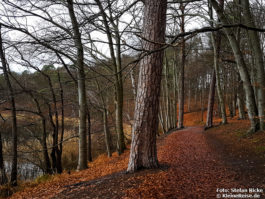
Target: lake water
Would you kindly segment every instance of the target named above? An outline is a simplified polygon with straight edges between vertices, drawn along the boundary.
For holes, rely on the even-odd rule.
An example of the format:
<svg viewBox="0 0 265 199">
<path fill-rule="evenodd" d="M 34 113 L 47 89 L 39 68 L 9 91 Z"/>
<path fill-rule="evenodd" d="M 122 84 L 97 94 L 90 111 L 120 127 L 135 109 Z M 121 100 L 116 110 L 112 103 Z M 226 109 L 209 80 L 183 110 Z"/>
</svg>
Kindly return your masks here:
<svg viewBox="0 0 265 199">
<path fill-rule="evenodd" d="M 32 180 L 44 174 L 42 170 L 42 169 L 35 165 L 31 163 L 18 163 L 18 179 L 21 180 Z M 11 162 L 5 161 L 5 168 L 8 175 L 9 176 L 10 176 L 11 170 L 11 166 L 12 166 Z"/>
</svg>

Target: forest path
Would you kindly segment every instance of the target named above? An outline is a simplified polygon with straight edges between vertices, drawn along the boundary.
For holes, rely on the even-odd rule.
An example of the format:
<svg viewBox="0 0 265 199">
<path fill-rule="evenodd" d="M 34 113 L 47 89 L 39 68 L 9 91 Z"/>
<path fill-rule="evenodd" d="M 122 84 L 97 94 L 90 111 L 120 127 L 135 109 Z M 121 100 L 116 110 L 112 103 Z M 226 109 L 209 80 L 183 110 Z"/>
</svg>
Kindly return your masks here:
<svg viewBox="0 0 265 199">
<path fill-rule="evenodd" d="M 204 198 L 208 199 L 215 198 L 223 198 L 217 190 L 226 188 L 231 195 L 231 188 L 263 188 L 265 187 L 253 187 L 253 183 L 249 184 L 246 182 L 250 181 L 251 176 L 246 176 L 238 170 L 235 170 L 236 166 L 229 167 L 224 161 L 225 154 L 222 153 L 222 146 L 213 140 L 208 138 L 204 132 L 203 127 L 189 127 L 185 129 L 173 132 L 158 142 L 158 158 L 162 168 L 154 170 L 145 170 L 132 174 L 124 174 L 124 172 L 115 173 L 95 180 L 74 184 L 66 187 L 66 189 L 54 197 L 55 198 L 135 198 L 163 198 L 167 199 L 176 198 L 197 199 Z M 240 194 L 239 191 L 233 194 Z M 265 197 L 260 195 L 260 198 Z"/>
</svg>

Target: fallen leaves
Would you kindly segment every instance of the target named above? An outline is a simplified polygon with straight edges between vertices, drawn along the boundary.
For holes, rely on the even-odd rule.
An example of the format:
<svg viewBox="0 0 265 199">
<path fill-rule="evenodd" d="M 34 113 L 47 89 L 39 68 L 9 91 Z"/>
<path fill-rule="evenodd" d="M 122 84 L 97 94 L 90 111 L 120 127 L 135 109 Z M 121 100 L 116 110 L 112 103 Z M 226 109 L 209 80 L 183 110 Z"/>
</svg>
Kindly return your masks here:
<svg viewBox="0 0 265 199">
<path fill-rule="evenodd" d="M 129 150 L 120 156 L 115 153 L 112 158 L 102 155 L 92 163 L 89 163 L 89 169 L 68 175 L 67 173 L 53 177 L 52 181 L 41 184 L 38 186 L 26 189 L 22 192 L 14 194 L 12 198 L 92 198 L 122 198 L 126 199 L 133 198 L 157 198 L 162 199 L 185 198 L 189 199 L 198 198 L 216 198 L 216 188 L 249 188 L 246 182 L 248 180 L 255 183 L 255 174 L 242 177 L 242 173 L 235 171 L 226 165 L 223 159 L 225 155 L 211 146 L 216 144 L 206 136 L 212 133 L 220 135 L 225 143 L 233 143 L 230 153 L 235 154 L 238 149 L 242 149 L 242 143 L 246 146 L 252 146 L 253 142 L 248 140 L 241 139 L 239 143 L 237 134 L 241 133 L 242 130 L 237 128 L 247 129 L 244 122 L 232 120 L 230 124 L 211 129 L 204 133 L 202 127 L 193 127 L 172 133 L 159 142 L 158 146 L 158 158 L 162 168 L 155 170 L 144 170 L 134 174 L 122 174 L 121 172 L 127 169 Z M 265 137 L 258 135 L 254 140 L 258 140 L 255 144 L 259 143 Z M 245 158 L 244 161 L 252 164 L 252 160 Z M 244 153 L 240 154 L 244 157 Z M 239 167 L 236 163 L 235 167 Z"/>
</svg>

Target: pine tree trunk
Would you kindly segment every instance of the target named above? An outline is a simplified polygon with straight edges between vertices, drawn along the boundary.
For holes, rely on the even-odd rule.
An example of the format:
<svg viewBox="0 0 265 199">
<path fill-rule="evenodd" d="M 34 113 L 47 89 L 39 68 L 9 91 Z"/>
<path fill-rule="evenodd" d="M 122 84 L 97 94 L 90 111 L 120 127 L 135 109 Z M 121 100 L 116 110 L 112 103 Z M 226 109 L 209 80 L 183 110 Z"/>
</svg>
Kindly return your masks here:
<svg viewBox="0 0 265 199">
<path fill-rule="evenodd" d="M 140 63 L 140 70 L 138 84 L 137 95 L 134 119 L 135 122 L 133 128 L 132 141 L 129 162 L 127 172 L 133 172 L 142 168 L 157 168 L 158 164 L 156 144 L 156 136 L 158 128 L 158 114 L 159 100 L 161 77 L 163 65 L 163 51 L 160 50 L 144 57 Z M 164 43 L 165 39 L 166 14 L 167 4 L 167 0 L 145 0 L 143 34 L 143 38 L 147 39 L 143 41 L 143 49 L 150 51 L 156 50 L 162 47 L 161 43 Z M 149 41 L 153 41 L 157 43 L 147 42 Z"/>
</svg>

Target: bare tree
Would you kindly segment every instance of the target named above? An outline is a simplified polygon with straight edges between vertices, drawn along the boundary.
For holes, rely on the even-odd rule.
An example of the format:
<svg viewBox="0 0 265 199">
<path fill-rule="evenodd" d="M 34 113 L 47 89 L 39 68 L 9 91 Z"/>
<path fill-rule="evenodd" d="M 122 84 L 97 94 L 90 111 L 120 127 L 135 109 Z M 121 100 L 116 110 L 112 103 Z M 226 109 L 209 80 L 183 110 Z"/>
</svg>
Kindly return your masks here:
<svg viewBox="0 0 265 199">
<path fill-rule="evenodd" d="M 211 34 L 211 42 L 213 47 L 214 55 L 214 68 L 216 79 L 216 85 L 217 89 L 218 99 L 219 104 L 222 118 L 222 124 L 226 124 L 227 123 L 226 108 L 224 100 L 224 95 L 222 91 L 221 84 L 220 64 L 220 59 L 221 41 L 221 35 L 220 31 L 215 34 L 213 31 Z M 213 19 L 211 2 L 209 5 L 210 18 Z M 223 9 L 224 4 L 223 1 L 219 1 L 223 3 L 220 5 L 220 9 Z M 211 26 L 213 26 L 213 24 L 211 21 Z"/>
<path fill-rule="evenodd" d="M 261 47 L 260 39 L 257 32 L 252 30 L 248 30 L 249 37 L 250 43 L 251 43 L 254 60 L 255 67 L 257 71 L 256 78 L 257 84 L 257 99 L 258 113 L 260 130 L 265 130 L 265 79 L 264 64 L 263 57 L 263 53 Z M 241 3 L 242 3 L 243 11 L 243 17 L 245 24 L 252 27 L 256 27 L 253 16 L 250 10 L 249 0 L 242 0 Z"/>
<path fill-rule="evenodd" d="M 233 30 L 232 30 L 228 28 L 224 28 L 224 31 L 229 41 L 234 54 L 238 69 L 241 78 L 243 82 L 243 85 L 246 96 L 246 104 L 248 109 L 248 113 L 249 119 L 251 123 L 251 127 L 249 133 L 257 132 L 259 120 L 257 118 L 258 112 L 255 100 L 255 97 L 253 88 L 251 84 L 250 77 L 243 55 L 240 49 L 239 43 L 237 41 L 234 33 Z M 214 0 L 210 0 L 220 20 L 223 24 L 229 24 L 227 19 L 222 9 L 218 3 Z"/>
<path fill-rule="evenodd" d="M 71 20 L 72 26 L 74 33 L 74 40 L 75 46 L 77 50 L 77 58 L 75 62 L 77 68 L 78 74 L 78 86 L 79 108 L 79 120 L 80 118 L 79 125 L 79 151 L 78 168 L 79 170 L 86 169 L 87 167 L 87 128 L 86 124 L 87 114 L 87 109 L 86 88 L 85 81 L 84 60 L 84 53 L 82 41 L 78 23 L 75 15 L 73 3 L 73 0 L 67 0 L 67 5 L 69 13 Z"/>
<path fill-rule="evenodd" d="M 7 183 L 8 182 L 8 178 L 7 177 L 4 163 L 3 152 L 3 147 L 2 143 L 3 143 L 2 137 L 2 133 L 0 129 L 0 184 L 2 185 Z M 5 123 L 5 120 L 1 114 L 0 116 L 4 123 Z"/>
<path fill-rule="evenodd" d="M 18 133 L 17 125 L 16 106 L 15 100 L 15 96 L 13 88 L 11 84 L 8 68 L 7 62 L 3 46 L 2 32 L 1 30 L 2 26 L 0 24 L 0 54 L 2 66 L 3 71 L 5 80 L 7 85 L 8 90 L 8 94 L 11 106 L 12 127 L 12 140 L 13 144 L 12 149 L 12 160 L 11 181 L 11 185 L 16 186 L 17 186 L 17 131 Z"/>
</svg>

